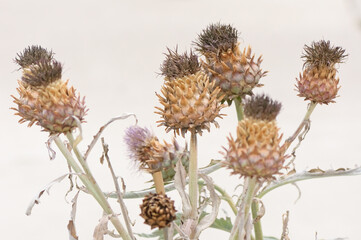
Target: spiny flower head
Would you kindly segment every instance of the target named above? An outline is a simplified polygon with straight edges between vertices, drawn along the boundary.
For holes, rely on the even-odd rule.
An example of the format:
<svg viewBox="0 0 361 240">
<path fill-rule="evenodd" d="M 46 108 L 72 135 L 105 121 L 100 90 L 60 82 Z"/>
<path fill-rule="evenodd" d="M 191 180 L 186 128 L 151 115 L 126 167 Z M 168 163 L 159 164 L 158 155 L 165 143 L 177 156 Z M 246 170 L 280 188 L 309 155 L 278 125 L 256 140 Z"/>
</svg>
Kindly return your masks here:
<svg viewBox="0 0 361 240">
<path fill-rule="evenodd" d="M 186 52 L 183 54 L 178 54 L 177 49 L 173 51 L 168 48 L 167 47 L 168 53 L 165 54 L 166 58 L 163 63 L 161 67 L 161 74 L 169 80 L 177 78 L 181 78 L 188 75 L 194 74 L 200 70 L 200 65 L 198 61 L 198 58 L 191 50 L 189 54 Z"/>
<path fill-rule="evenodd" d="M 219 94 L 220 90 L 214 83 L 210 83 L 207 75 L 201 71 L 194 72 L 194 68 L 186 69 L 182 67 L 196 66 L 192 53 L 188 57 L 186 53 L 181 55 L 174 51 L 172 55 L 168 55 L 163 66 L 162 72 L 169 73 L 177 73 L 170 76 L 174 76 L 172 80 L 165 78 L 165 82 L 161 90 L 163 96 L 156 94 L 164 108 L 156 107 L 159 111 L 155 112 L 161 115 L 162 120 L 158 121 L 160 126 L 162 125 L 166 127 L 166 131 L 174 130 L 179 135 L 181 131 L 183 137 L 188 130 L 201 134 L 203 129 L 210 130 L 210 124 L 213 123 L 218 126 L 215 117 L 221 117 L 220 110 L 224 107 L 221 103 L 223 96 Z M 174 71 L 173 66 L 182 66 Z M 171 70 L 166 68 L 171 66 Z M 182 64 L 177 64 L 182 61 Z"/>
<path fill-rule="evenodd" d="M 45 61 L 50 62 L 53 58 L 54 53 L 38 45 L 32 45 L 23 50 L 23 52 L 17 54 L 17 58 L 16 56 L 15 61 L 22 69 L 27 68 L 33 64 L 34 64 L 41 60 Z"/>
<path fill-rule="evenodd" d="M 338 86 L 339 80 L 336 76 L 337 70 L 334 64 L 342 63 L 347 56 L 344 49 L 340 47 L 332 47 L 329 41 L 320 40 L 322 41 L 314 42 L 309 46 L 305 45 L 304 49 L 304 53 L 302 57 L 305 60 L 303 73 L 299 75 L 299 79 L 296 79 L 297 82 L 296 87 L 299 93 L 298 96 L 302 97 L 315 103 L 324 104 L 332 103 L 337 96 L 338 91 L 340 87 Z"/>
<path fill-rule="evenodd" d="M 208 75 L 211 82 L 215 82 L 216 86 L 219 86 L 221 90 L 221 94 L 225 96 L 223 100 L 228 102 L 229 106 L 235 98 L 241 99 L 246 95 L 252 95 L 253 88 L 262 86 L 259 82 L 261 77 L 265 76 L 266 72 L 261 69 L 260 65 L 262 61 L 262 57 L 261 56 L 257 58 L 252 53 L 251 47 L 245 48 L 241 53 L 239 46 L 237 30 L 231 26 L 218 23 L 219 24 L 212 24 L 208 27 L 198 36 L 198 40 L 195 42 L 196 48 L 205 58 L 205 61 L 202 61 L 202 66 Z"/>
<path fill-rule="evenodd" d="M 246 117 L 255 119 L 271 121 L 276 119 L 277 116 L 281 109 L 282 104 L 276 101 L 275 101 L 266 95 L 262 94 L 256 94 L 258 95 L 253 95 L 253 96 L 246 99 L 244 105 L 244 113 Z"/>
<path fill-rule="evenodd" d="M 218 23 L 214 24 L 211 24 L 198 35 L 198 39 L 195 43 L 197 50 L 203 54 L 207 55 L 207 53 L 216 53 L 217 55 L 223 52 L 227 52 L 229 48 L 233 51 L 236 48 L 238 39 L 238 34 L 237 29 L 229 25 Z"/>
</svg>

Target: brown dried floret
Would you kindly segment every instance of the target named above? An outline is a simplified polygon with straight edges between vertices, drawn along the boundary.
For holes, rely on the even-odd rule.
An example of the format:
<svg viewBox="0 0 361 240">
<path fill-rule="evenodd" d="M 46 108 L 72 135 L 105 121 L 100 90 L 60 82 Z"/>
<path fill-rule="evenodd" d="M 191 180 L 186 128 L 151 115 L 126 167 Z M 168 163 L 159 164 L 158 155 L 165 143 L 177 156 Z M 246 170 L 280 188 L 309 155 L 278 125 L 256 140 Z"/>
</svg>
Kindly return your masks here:
<svg viewBox="0 0 361 240">
<path fill-rule="evenodd" d="M 26 68 L 42 59 L 46 61 L 51 61 L 53 58 L 54 53 L 38 45 L 32 45 L 23 50 L 23 52 L 17 54 L 17 56 L 14 61 L 22 68 Z"/>
<path fill-rule="evenodd" d="M 333 65 L 337 63 L 342 63 L 344 60 L 348 55 L 349 54 L 345 54 L 345 50 L 341 47 L 337 47 L 331 46 L 330 41 L 321 40 L 317 42 L 312 42 L 310 46 L 306 45 L 304 47 L 304 52 L 301 58 L 303 58 L 305 62 L 303 67 L 319 67 L 326 66 L 328 67 Z"/>
<path fill-rule="evenodd" d="M 50 83 L 55 81 L 61 79 L 62 75 L 62 64 L 57 61 L 53 60 L 49 61 L 46 59 L 41 59 L 36 64 L 30 65 L 26 70 L 25 69 L 22 77 L 22 81 L 23 81 L 30 85 L 34 87 L 39 86 L 44 86 L 50 84 Z"/>
<path fill-rule="evenodd" d="M 229 48 L 233 51 L 237 45 L 238 33 L 236 29 L 230 25 L 218 23 L 210 25 L 198 35 L 198 39 L 195 43 L 198 51 L 205 55 L 208 53 L 217 53 L 218 56 L 222 52 L 227 52 Z"/>
<path fill-rule="evenodd" d="M 276 119 L 277 116 L 281 109 L 282 104 L 277 101 L 271 99 L 271 98 L 264 94 L 259 94 L 251 97 L 245 100 L 244 109 L 244 113 L 246 117 L 254 118 L 255 119 L 272 121 L 272 120 Z"/>
<path fill-rule="evenodd" d="M 177 52 L 177 48 L 174 52 L 168 48 L 167 47 L 168 53 L 169 54 L 165 53 L 166 57 L 160 69 L 162 75 L 169 79 L 180 78 L 184 76 L 194 74 L 200 70 L 200 65 L 198 61 L 198 57 L 191 51 L 188 55 L 186 51 L 184 54 L 180 54 Z"/>
</svg>

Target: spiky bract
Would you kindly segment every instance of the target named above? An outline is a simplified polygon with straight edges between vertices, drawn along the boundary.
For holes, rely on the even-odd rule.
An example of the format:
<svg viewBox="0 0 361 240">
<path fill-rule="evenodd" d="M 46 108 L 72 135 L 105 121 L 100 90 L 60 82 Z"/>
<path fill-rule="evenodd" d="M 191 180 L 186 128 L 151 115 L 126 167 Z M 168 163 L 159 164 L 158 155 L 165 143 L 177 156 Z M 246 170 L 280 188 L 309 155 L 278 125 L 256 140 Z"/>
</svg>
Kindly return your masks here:
<svg viewBox="0 0 361 240">
<path fill-rule="evenodd" d="M 144 197 L 143 202 L 140 206 L 141 212 L 140 216 L 146 221 L 144 223 L 151 226 L 151 229 L 156 228 L 160 228 L 168 227 L 172 221 L 176 219 L 176 210 L 174 205 L 174 201 L 170 199 L 167 195 L 161 194 L 150 193 Z"/>
<path fill-rule="evenodd" d="M 318 42 L 314 42 L 309 46 L 305 45 L 304 51 L 305 52 L 302 57 L 305 61 L 304 66 L 305 68 L 303 72 L 297 80 L 296 87 L 299 93 L 298 96 L 302 97 L 313 102 L 324 104 L 332 103 L 337 96 L 338 91 L 340 87 L 338 86 L 339 80 L 336 76 L 337 71 L 335 64 L 343 62 L 347 54 L 345 54 L 345 50 L 340 47 L 332 47 L 329 41 L 322 40 Z"/>
<path fill-rule="evenodd" d="M 23 52 L 17 54 L 17 57 L 15 58 L 15 62 L 23 69 L 28 67 L 36 63 L 41 60 L 50 62 L 53 58 L 54 53 L 40 46 L 36 45 L 32 45 L 23 50 Z"/>
<path fill-rule="evenodd" d="M 253 96 L 246 99 L 244 103 L 244 113 L 246 117 L 251 118 L 270 121 L 275 120 L 277 116 L 281 109 L 281 103 L 278 102 L 273 100 L 269 97 L 263 94 L 259 94 L 257 95 L 253 95 Z"/>
<path fill-rule="evenodd" d="M 222 118 L 222 114 L 218 113 L 224 107 L 221 103 L 223 96 L 219 96 L 220 89 L 215 86 L 215 82 L 210 83 L 206 74 L 200 71 L 195 74 L 185 76 L 182 78 L 178 78 L 171 81 L 166 81 L 161 90 L 163 96 L 157 94 L 159 101 L 163 106 L 163 108 L 155 107 L 160 111 L 156 113 L 161 115 L 162 120 L 158 121 L 160 126 L 162 125 L 166 127 L 167 132 L 173 130 L 178 134 L 185 136 L 186 131 L 194 131 L 201 134 L 203 129 L 210 130 L 210 124 L 214 123 L 218 128 L 218 124 L 215 120 L 216 116 Z"/>
<path fill-rule="evenodd" d="M 280 142 L 283 135 L 279 136 L 278 132 L 279 130 L 275 121 L 267 121 L 249 118 L 247 118 L 239 122 L 237 129 L 237 137 L 235 140 L 231 135 L 228 139 L 229 146 L 225 153 L 225 165 L 232 170 L 232 174 L 243 176 L 255 177 L 259 179 L 271 179 L 274 175 L 279 173 L 283 166 L 286 157 L 284 155 L 284 149 L 280 146 Z"/>
<path fill-rule="evenodd" d="M 200 70 L 200 65 L 198 61 L 198 58 L 191 50 L 189 54 L 186 52 L 183 54 L 178 54 L 177 49 L 173 51 L 168 48 L 168 54 L 165 54 L 166 58 L 163 63 L 161 67 L 161 71 L 162 75 L 166 77 L 166 79 L 170 80 L 172 79 L 184 77 L 184 76 L 194 74 Z"/>
</svg>

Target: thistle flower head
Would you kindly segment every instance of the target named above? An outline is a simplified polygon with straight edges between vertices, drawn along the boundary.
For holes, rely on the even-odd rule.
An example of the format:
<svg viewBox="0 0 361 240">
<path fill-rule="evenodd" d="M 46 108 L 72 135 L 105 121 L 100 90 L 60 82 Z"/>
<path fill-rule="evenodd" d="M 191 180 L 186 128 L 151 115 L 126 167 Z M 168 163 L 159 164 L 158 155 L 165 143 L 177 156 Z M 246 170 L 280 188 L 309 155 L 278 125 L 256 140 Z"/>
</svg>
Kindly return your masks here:
<svg viewBox="0 0 361 240">
<path fill-rule="evenodd" d="M 212 53 L 217 53 L 217 55 L 223 52 L 227 52 L 230 48 L 232 51 L 237 47 L 238 33 L 236 29 L 230 25 L 218 23 L 210 25 L 198 35 L 198 39 L 195 43 L 197 50 L 203 54 Z"/>
<path fill-rule="evenodd" d="M 171 79 L 180 78 L 185 76 L 194 74 L 200 70 L 200 65 L 198 61 L 198 57 L 191 51 L 190 50 L 189 55 L 186 51 L 184 54 L 180 54 L 176 51 L 178 50 L 173 51 L 168 48 L 168 53 L 165 53 L 166 58 L 163 63 L 161 67 L 161 74 L 167 78 L 165 79 Z"/>
<path fill-rule="evenodd" d="M 41 60 L 45 61 L 50 62 L 53 58 L 54 53 L 38 45 L 32 45 L 23 50 L 23 52 L 17 54 L 17 57 L 15 58 L 15 62 L 23 69 L 28 67 L 36 63 Z"/>
<path fill-rule="evenodd" d="M 57 80 L 61 79 L 62 75 L 62 64 L 55 60 L 48 60 L 43 58 L 39 60 L 36 64 L 30 65 L 24 72 L 22 77 L 22 81 L 23 81 L 30 85 L 34 87 L 48 85 L 48 84 Z"/>
<path fill-rule="evenodd" d="M 328 67 L 332 66 L 337 63 L 342 63 L 344 60 L 348 55 L 343 48 L 338 46 L 338 47 L 331 46 L 331 45 L 330 41 L 321 40 L 317 42 L 312 42 L 310 46 L 306 45 L 304 47 L 304 52 L 301 58 L 303 58 L 305 62 L 303 66 L 310 67 L 320 67 L 324 66 Z"/>
<path fill-rule="evenodd" d="M 244 106 L 244 112 L 245 116 L 251 118 L 255 119 L 271 121 L 275 119 L 276 119 L 277 116 L 281 109 L 281 103 L 278 102 L 273 100 L 269 97 L 263 94 L 258 94 L 260 95 L 254 95 L 246 100 Z"/>
</svg>

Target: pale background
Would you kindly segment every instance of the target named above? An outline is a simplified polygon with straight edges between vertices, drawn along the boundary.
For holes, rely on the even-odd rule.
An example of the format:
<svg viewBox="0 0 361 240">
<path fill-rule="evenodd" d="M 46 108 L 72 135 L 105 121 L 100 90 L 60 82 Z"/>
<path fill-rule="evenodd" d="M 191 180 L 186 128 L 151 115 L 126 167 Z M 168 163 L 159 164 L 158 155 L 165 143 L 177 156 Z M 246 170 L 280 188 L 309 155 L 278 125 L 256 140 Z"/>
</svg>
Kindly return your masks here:
<svg viewBox="0 0 361 240">
<path fill-rule="evenodd" d="M 296 163 L 298 171 L 316 167 L 327 169 L 360 165 L 361 143 L 360 73 L 361 51 L 361 30 L 358 15 L 361 10 L 361 2 L 323 0 L 231 1 L 197 0 L 107 1 L 20 1 L 0 0 L 0 105 L 1 126 L 0 223 L 1 239 L 62 240 L 69 238 L 66 228 L 70 213 L 70 205 L 65 202 L 64 195 L 68 188 L 67 180 L 55 186 L 34 209 L 31 216 L 24 215 L 27 205 L 41 187 L 67 171 L 65 161 L 60 153 L 55 160 L 50 161 L 44 144 L 48 135 L 39 131 L 39 127 L 28 128 L 17 124 L 18 119 L 9 108 L 14 106 L 10 94 L 16 94 L 16 81 L 21 75 L 13 61 L 17 53 L 29 45 L 39 44 L 56 52 L 56 58 L 64 64 L 63 78 L 68 79 L 86 99 L 87 105 L 90 109 L 84 129 L 84 140 L 80 146 L 83 151 L 99 127 L 111 118 L 125 112 L 137 113 L 140 125 L 152 128 L 159 138 L 171 139 L 171 134 L 166 135 L 163 128 L 156 127 L 157 115 L 153 114 L 155 104 L 159 105 L 154 93 L 159 90 L 163 80 L 157 74 L 167 46 L 172 48 L 177 45 L 181 51 L 189 49 L 197 34 L 211 22 L 230 23 L 240 31 L 241 47 L 251 44 L 256 54 L 263 54 L 264 60 L 262 67 L 270 73 L 261 81 L 266 85 L 255 92 L 266 92 L 283 103 L 283 109 L 278 119 L 281 130 L 287 137 L 292 133 L 304 115 L 307 103 L 298 97 L 294 89 L 295 79 L 303 66 L 300 57 L 303 45 L 315 40 L 325 39 L 345 48 L 350 55 L 346 63 L 339 66 L 341 89 L 336 103 L 328 106 L 318 106 L 313 114 L 311 131 L 299 150 Z M 303 195 L 296 204 L 297 191 L 292 185 L 281 188 L 265 196 L 266 213 L 263 220 L 264 234 L 280 237 L 282 229 L 282 214 L 290 210 L 289 232 L 292 240 L 313 240 L 317 231 L 319 239 L 345 238 L 359 240 L 361 231 L 361 176 L 306 181 L 299 184 Z M 125 128 L 135 122 L 131 119 L 115 123 L 105 131 L 106 140 L 110 146 L 110 155 L 117 173 L 126 179 L 128 190 L 135 190 L 149 186 L 142 183 L 150 178 L 147 174 L 136 172 L 127 156 L 123 143 L 123 133 Z M 233 106 L 224 111 L 228 116 L 220 122 L 220 130 L 214 127 L 199 140 L 200 166 L 204 166 L 212 158 L 221 158 L 219 152 L 226 143 L 226 135 L 235 131 L 236 117 Z M 80 239 L 92 239 L 93 230 L 101 216 L 101 210 L 90 197 L 82 194 L 79 199 L 78 213 L 76 224 Z M 89 160 L 100 185 L 107 190 L 112 190 L 112 181 L 108 174 L 107 167 L 99 165 L 100 145 L 97 145 Z M 150 227 L 141 224 L 138 207 L 141 199 L 128 201 L 131 219 L 136 220 L 135 232 L 148 232 Z M 211 175 L 218 183 L 231 191 L 239 180 L 228 176 L 229 170 Z M 227 239 L 228 234 L 213 229 L 202 234 L 201 239 Z M 222 205 L 231 216 L 230 210 Z"/>
</svg>

